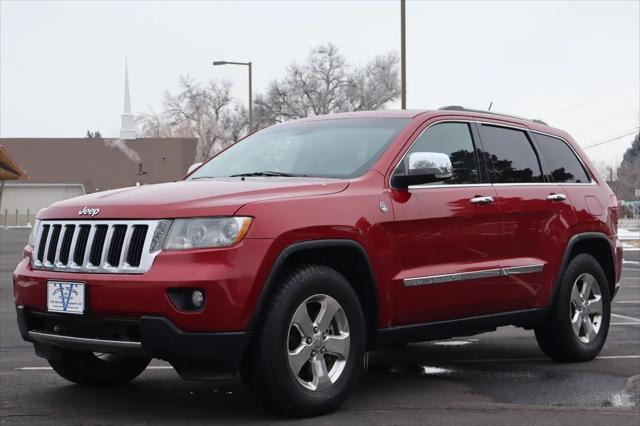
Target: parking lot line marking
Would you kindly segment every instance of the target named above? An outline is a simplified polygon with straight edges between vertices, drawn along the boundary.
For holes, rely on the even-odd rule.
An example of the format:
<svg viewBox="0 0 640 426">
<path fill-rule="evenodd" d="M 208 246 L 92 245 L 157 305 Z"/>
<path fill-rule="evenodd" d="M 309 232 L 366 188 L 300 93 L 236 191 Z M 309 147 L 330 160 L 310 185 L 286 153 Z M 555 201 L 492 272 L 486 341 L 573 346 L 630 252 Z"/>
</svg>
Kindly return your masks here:
<svg viewBox="0 0 640 426">
<path fill-rule="evenodd" d="M 640 301 L 617 301 L 613 303 L 616 304 L 640 304 Z"/>
<path fill-rule="evenodd" d="M 53 370 L 52 367 L 16 367 L 15 370 L 26 371 L 46 371 Z M 173 369 L 173 367 L 169 366 L 149 366 L 145 369 L 152 370 L 156 370 Z"/>
<path fill-rule="evenodd" d="M 631 322 L 626 322 L 628 323 L 610 323 L 610 326 L 630 325 L 640 325 L 640 322 L 635 323 Z"/>
<path fill-rule="evenodd" d="M 17 370 L 30 371 L 45 370 L 52 370 L 52 367 L 18 367 L 14 369 Z"/>
<path fill-rule="evenodd" d="M 640 355 L 615 355 L 613 356 L 599 356 L 595 359 L 640 359 Z"/>
<path fill-rule="evenodd" d="M 640 319 L 623 315 L 611 313 L 611 316 L 624 319 L 631 320 L 635 322 L 640 323 Z"/>
<path fill-rule="evenodd" d="M 494 362 L 520 362 L 543 361 L 551 361 L 551 358 L 490 358 L 486 359 L 480 359 L 458 360 L 452 360 L 449 362 L 456 363 L 471 363 Z M 595 359 L 611 360 L 620 359 L 640 359 L 640 355 L 614 355 L 610 356 L 599 356 Z"/>
</svg>

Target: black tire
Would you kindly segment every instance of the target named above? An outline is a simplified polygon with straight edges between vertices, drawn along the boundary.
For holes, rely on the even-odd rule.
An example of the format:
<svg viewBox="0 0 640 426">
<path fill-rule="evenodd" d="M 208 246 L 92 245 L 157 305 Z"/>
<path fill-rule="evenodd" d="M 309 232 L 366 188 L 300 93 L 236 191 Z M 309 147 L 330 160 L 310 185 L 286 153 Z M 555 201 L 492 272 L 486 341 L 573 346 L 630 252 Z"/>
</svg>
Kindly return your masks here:
<svg viewBox="0 0 640 426">
<path fill-rule="evenodd" d="M 296 270 L 284 279 L 271 301 L 251 344 L 245 364 L 241 370 L 241 376 L 245 382 L 249 386 L 274 409 L 283 415 L 294 417 L 306 417 L 318 415 L 333 411 L 342 405 L 359 377 L 365 345 L 366 330 L 362 310 L 356 294 L 349 282 L 338 272 L 326 266 L 310 265 Z M 342 372 L 328 388 L 312 390 L 306 388 L 299 380 L 290 367 L 288 353 L 291 349 L 290 327 L 296 310 L 310 299 L 328 296 L 338 303 L 348 322 L 350 343 Z M 304 336 L 298 345 L 304 346 Z M 311 363 L 305 367 L 312 371 Z M 309 314 L 315 324 L 312 314 Z M 328 362 L 327 369 L 331 370 Z"/>
<path fill-rule="evenodd" d="M 604 272 L 598 261 L 592 256 L 588 254 L 579 254 L 570 261 L 564 272 L 555 304 L 544 323 L 535 329 L 535 335 L 541 349 L 547 356 L 562 362 L 582 362 L 594 359 L 601 352 L 607 337 L 610 320 L 610 297 L 609 286 Z M 602 303 L 600 327 L 595 337 L 587 342 L 581 340 L 573 329 L 571 319 L 572 310 L 571 305 L 571 296 L 574 284 L 583 274 L 588 274 L 594 278 L 598 285 Z M 585 331 L 581 327 L 580 332 Z"/>
<path fill-rule="evenodd" d="M 150 362 L 150 358 L 140 357 L 130 357 L 119 354 L 101 354 L 97 355 L 92 352 L 88 352 L 68 350 L 61 351 L 61 358 L 57 360 L 49 359 L 49 363 L 56 373 L 71 382 L 83 385 L 102 386 L 109 386 L 126 384 L 142 373 Z"/>
</svg>

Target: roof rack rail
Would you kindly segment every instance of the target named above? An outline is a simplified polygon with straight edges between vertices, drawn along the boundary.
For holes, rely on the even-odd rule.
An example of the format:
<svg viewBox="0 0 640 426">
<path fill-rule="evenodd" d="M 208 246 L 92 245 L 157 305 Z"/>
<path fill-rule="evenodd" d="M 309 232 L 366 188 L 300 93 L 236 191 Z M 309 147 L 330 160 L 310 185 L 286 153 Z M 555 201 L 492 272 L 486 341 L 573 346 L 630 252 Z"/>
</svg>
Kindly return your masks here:
<svg viewBox="0 0 640 426">
<path fill-rule="evenodd" d="M 512 115 L 499 113 L 488 111 L 472 109 L 468 109 L 462 106 L 456 105 L 452 105 L 448 106 L 444 106 L 439 108 L 439 110 L 463 111 L 470 112 L 474 112 L 494 115 L 499 116 L 514 118 L 534 122 L 539 124 L 548 125 L 547 123 L 542 120 L 538 119 L 530 119 Z"/>
</svg>

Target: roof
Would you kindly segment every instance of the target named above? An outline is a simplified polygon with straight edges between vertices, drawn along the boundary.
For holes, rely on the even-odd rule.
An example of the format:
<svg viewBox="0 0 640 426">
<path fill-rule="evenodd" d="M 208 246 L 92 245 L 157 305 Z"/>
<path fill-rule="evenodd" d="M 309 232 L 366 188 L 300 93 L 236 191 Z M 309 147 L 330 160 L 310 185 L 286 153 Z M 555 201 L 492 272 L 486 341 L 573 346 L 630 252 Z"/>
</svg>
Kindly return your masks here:
<svg viewBox="0 0 640 426">
<path fill-rule="evenodd" d="M 422 115 L 440 115 L 470 117 L 478 117 L 509 121 L 513 123 L 518 123 L 532 128 L 540 126 L 549 127 L 546 123 L 538 119 L 530 119 L 507 114 L 499 113 L 488 111 L 469 109 L 459 106 L 447 106 L 434 110 L 420 110 L 416 109 L 410 110 L 389 110 L 359 111 L 336 113 L 309 117 L 295 120 L 295 122 L 304 121 L 332 120 L 337 119 L 368 118 L 399 118 L 412 119 Z"/>
<path fill-rule="evenodd" d="M 82 184 L 88 193 L 103 190 L 132 186 L 139 182 L 147 184 L 171 181 L 179 179 L 186 174 L 187 167 L 194 162 L 197 140 L 188 138 L 144 138 L 128 141 L 120 141 L 116 139 L 68 138 L 1 138 L 0 144 L 4 145 L 29 175 L 31 183 L 69 183 Z"/>
<path fill-rule="evenodd" d="M 307 121 L 339 119 L 360 118 L 398 118 L 413 119 L 419 117 L 423 119 L 437 118 L 445 115 L 448 119 L 460 117 L 469 120 L 480 120 L 490 122 L 495 122 L 496 124 L 505 123 L 515 126 L 540 132 L 547 133 L 560 137 L 566 140 L 571 139 L 570 135 L 563 130 L 550 126 L 541 120 L 524 118 L 511 115 L 479 110 L 468 109 L 458 106 L 449 106 L 434 110 L 392 110 L 362 111 L 338 113 L 311 117 L 297 120 L 295 121 Z"/>
<path fill-rule="evenodd" d="M 336 119 L 359 118 L 401 118 L 412 119 L 423 113 L 430 111 L 428 110 L 376 110 L 372 111 L 358 111 L 335 113 L 325 115 L 321 115 L 298 119 L 294 121 L 306 121 L 327 120 Z"/>
<path fill-rule="evenodd" d="M 461 106 L 451 105 L 453 106 L 446 106 L 439 108 L 439 110 L 454 111 L 463 111 L 475 113 L 479 113 L 488 115 L 493 116 L 509 118 L 514 118 L 520 120 L 524 120 L 546 125 L 548 124 L 539 119 L 530 119 L 516 116 L 502 113 L 496 113 L 496 112 L 472 109 L 468 109 Z"/>
<path fill-rule="evenodd" d="M 0 145 L 0 180 L 4 181 L 7 180 L 11 180 L 26 179 L 29 177 L 26 173 L 19 165 L 10 154 L 8 150 L 4 146 Z"/>
</svg>

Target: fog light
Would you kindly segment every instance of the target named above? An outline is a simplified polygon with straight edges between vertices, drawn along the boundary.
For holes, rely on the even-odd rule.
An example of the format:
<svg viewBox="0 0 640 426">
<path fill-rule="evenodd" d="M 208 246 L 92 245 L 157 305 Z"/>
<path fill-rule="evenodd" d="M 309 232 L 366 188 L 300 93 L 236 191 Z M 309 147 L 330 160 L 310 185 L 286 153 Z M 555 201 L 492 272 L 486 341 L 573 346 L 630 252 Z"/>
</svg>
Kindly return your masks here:
<svg viewBox="0 0 640 426">
<path fill-rule="evenodd" d="M 202 307 L 204 300 L 204 295 L 202 291 L 198 290 L 194 290 L 191 297 L 192 303 L 195 308 L 198 308 Z"/>
</svg>

